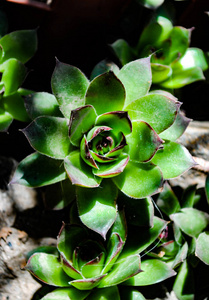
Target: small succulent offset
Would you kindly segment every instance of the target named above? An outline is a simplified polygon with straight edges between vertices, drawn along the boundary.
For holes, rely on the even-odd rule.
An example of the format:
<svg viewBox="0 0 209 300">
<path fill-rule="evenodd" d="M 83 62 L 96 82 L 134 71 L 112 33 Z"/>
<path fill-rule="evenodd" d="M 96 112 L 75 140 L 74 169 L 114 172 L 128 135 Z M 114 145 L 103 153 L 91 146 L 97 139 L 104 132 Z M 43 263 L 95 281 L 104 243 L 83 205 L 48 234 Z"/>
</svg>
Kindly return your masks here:
<svg viewBox="0 0 209 300">
<path fill-rule="evenodd" d="M 200 189 L 196 189 L 196 185 L 190 186 L 184 190 L 180 202 L 171 188 L 166 182 L 164 190 L 158 197 L 157 204 L 164 214 L 169 218 L 172 223 L 168 225 L 168 235 L 155 251 L 157 255 L 151 254 L 168 263 L 170 267 L 175 269 L 177 272 L 177 276 L 174 282 L 173 290 L 179 300 L 192 300 L 196 296 L 197 290 L 199 295 L 205 291 L 209 286 L 204 279 L 209 273 L 209 224 L 208 203 L 205 198 L 204 192 Z M 207 197 L 208 183 L 208 178 L 206 184 L 206 195 Z"/>
<path fill-rule="evenodd" d="M 107 240 L 105 242 L 101 236 L 85 227 L 79 222 L 68 224 L 63 224 L 57 239 L 57 252 L 56 248 L 48 253 L 44 252 L 43 248 L 34 252 L 27 262 L 26 269 L 41 281 L 57 288 L 44 296 L 42 300 L 57 299 L 70 299 L 74 300 L 81 299 L 127 299 L 145 299 L 135 286 L 141 286 L 153 284 L 164 280 L 176 274 L 165 262 L 163 262 L 159 259 L 146 259 L 141 262 L 140 255 L 144 250 L 154 242 L 165 227 L 167 222 L 154 216 L 154 223 L 152 228 L 133 228 L 138 230 L 139 235 L 135 236 L 127 236 L 127 227 L 123 212 L 119 211 L 115 221 L 108 234 Z"/>
<path fill-rule="evenodd" d="M 32 187 L 38 187 L 57 183 L 62 185 L 61 190 L 68 190 L 68 198 L 73 200 L 76 195 L 80 218 L 86 226 L 99 233 L 104 237 L 116 218 L 117 210 L 116 200 L 119 190 L 130 198 L 140 199 L 159 192 L 165 179 L 177 177 L 195 164 L 187 149 L 174 141 L 185 131 L 190 120 L 184 117 L 179 111 L 180 103 L 169 93 L 161 91 L 149 92 L 152 80 L 151 73 L 150 57 L 134 61 L 126 65 L 116 73 L 110 71 L 96 77 L 90 82 L 80 70 L 75 67 L 57 61 L 51 82 L 54 95 L 45 93 L 37 93 L 26 98 L 26 110 L 33 120 L 23 131 L 33 148 L 37 151 L 23 160 L 19 165 L 13 177 L 12 183 L 17 183 Z"/>
<path fill-rule="evenodd" d="M 195 81 L 204 79 L 203 71 L 208 70 L 208 61 L 203 51 L 198 48 L 191 48 L 189 47 L 192 29 L 187 29 L 180 26 L 173 26 L 171 20 L 164 16 L 158 13 L 156 17 L 145 27 L 140 36 L 137 46 L 131 47 L 125 40 L 121 39 L 114 42 L 111 46 L 117 56 L 122 64 L 123 65 L 134 59 L 144 57 L 151 55 L 152 77 L 152 83 L 167 89 L 175 89 L 180 88 Z"/>
<path fill-rule="evenodd" d="M 25 109 L 23 97 L 32 92 L 22 88 L 20 88 L 27 74 L 27 70 L 24 64 L 33 56 L 37 48 L 37 37 L 36 30 L 22 30 L 16 31 L 6 34 L 5 30 L 6 24 L 6 19 L 3 13 L 0 12 L 1 21 L 0 22 L 0 131 L 6 131 L 14 119 L 25 122 L 29 122 L 30 119 Z"/>
</svg>

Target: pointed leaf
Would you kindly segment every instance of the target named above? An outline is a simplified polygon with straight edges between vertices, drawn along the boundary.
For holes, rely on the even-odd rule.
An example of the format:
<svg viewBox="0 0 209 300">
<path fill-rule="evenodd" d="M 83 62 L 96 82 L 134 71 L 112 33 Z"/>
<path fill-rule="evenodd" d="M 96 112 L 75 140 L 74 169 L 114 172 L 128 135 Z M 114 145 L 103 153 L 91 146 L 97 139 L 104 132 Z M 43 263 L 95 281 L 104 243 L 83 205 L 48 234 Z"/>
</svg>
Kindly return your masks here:
<svg viewBox="0 0 209 300">
<path fill-rule="evenodd" d="M 178 139 L 185 131 L 191 121 L 192 120 L 186 117 L 181 113 L 178 113 L 176 118 L 173 124 L 167 129 L 161 133 L 160 132 L 160 137 L 163 139 L 167 139 L 171 141 L 174 141 Z"/>
<path fill-rule="evenodd" d="M 178 109 L 179 109 L 180 103 L 175 101 L 175 100 L 164 95 L 157 93 L 155 94 L 149 94 L 143 97 L 136 100 L 126 107 L 125 110 L 127 110 L 132 121 L 133 120 L 139 120 L 147 122 L 158 134 L 160 133 L 172 125 L 176 117 Z"/>
<path fill-rule="evenodd" d="M 117 176 L 121 173 L 123 172 L 127 165 L 129 160 L 129 156 L 127 154 L 123 153 L 115 160 L 116 161 L 111 162 L 107 165 L 108 164 L 101 164 L 99 165 L 99 169 L 93 169 L 93 174 L 102 178 L 111 178 Z"/>
<path fill-rule="evenodd" d="M 32 119 L 34 119 L 40 116 L 46 115 L 58 117 L 62 117 L 62 113 L 60 112 L 58 103 L 54 95 L 44 92 L 38 92 L 29 95 L 25 97 L 25 106 L 28 113 Z"/>
<path fill-rule="evenodd" d="M 80 290 L 90 290 L 98 286 L 98 285 L 101 281 L 106 275 L 101 275 L 103 276 L 100 276 L 92 278 L 76 280 L 70 282 L 71 285 Z"/>
<path fill-rule="evenodd" d="M 15 31 L 8 34 L 4 36 L 0 39 L 0 44 L 3 49 L 3 56 L 1 62 L 8 60 L 10 58 L 14 58 L 22 62 L 23 63 L 25 63 L 34 55 L 37 48 L 37 34 L 36 30 L 18 30 L 20 31 Z"/>
<path fill-rule="evenodd" d="M 161 83 L 161 86 L 164 88 L 173 89 L 180 88 L 184 86 L 192 83 L 199 80 L 204 80 L 205 78 L 201 68 L 197 67 L 193 67 L 193 68 L 186 70 L 180 70 L 173 72 L 172 77 L 169 79 Z"/>
<path fill-rule="evenodd" d="M 30 258 L 27 263 L 26 268 L 29 271 L 36 277 L 43 282 L 54 286 L 58 286 L 62 287 L 69 286 L 69 283 L 68 283 L 70 279 L 64 271 L 63 272 L 62 266 L 58 260 L 57 256 L 49 254 L 43 253 L 34 253 Z"/>
<path fill-rule="evenodd" d="M 78 150 L 71 152 L 64 160 L 64 165 L 67 173 L 72 183 L 73 184 L 86 187 L 98 187 L 100 184 L 102 179 L 96 176 L 92 173 L 92 168 L 87 165 L 83 160 L 80 155 L 80 152 Z"/>
<path fill-rule="evenodd" d="M 175 222 L 176 225 L 180 227 L 183 232 L 192 237 L 196 237 L 206 228 L 209 223 L 209 215 L 206 213 L 196 209 L 192 208 L 184 208 L 178 213 L 174 213 L 176 214 L 171 215 L 171 219 Z"/>
<path fill-rule="evenodd" d="M 143 198 L 158 192 L 162 185 L 162 176 L 161 172 L 159 168 L 149 163 L 144 164 L 142 163 L 137 163 L 130 161 L 121 174 L 113 178 L 113 180 L 117 187 L 125 194 L 130 197 L 135 198 Z"/>
<path fill-rule="evenodd" d="M 189 152 L 185 147 L 177 143 L 173 142 L 166 141 L 164 145 L 164 148 L 162 149 L 157 152 L 152 160 L 152 162 L 158 166 L 161 170 L 163 174 L 164 179 L 169 179 L 177 177 L 186 171 L 191 168 L 196 164 Z"/>
<path fill-rule="evenodd" d="M 13 118 L 9 113 L 5 112 L 4 111 L 0 109 L 0 132 L 6 132 L 11 124 L 13 120 Z"/>
<path fill-rule="evenodd" d="M 90 292 L 88 291 L 82 291 L 77 289 L 73 287 L 68 287 L 70 288 L 60 288 L 56 289 L 53 291 L 44 296 L 41 300 L 78 300 L 85 300 L 87 296 L 88 296 Z"/>
<path fill-rule="evenodd" d="M 106 300 L 110 299 L 119 300 L 121 299 L 120 296 L 117 286 L 113 286 L 111 287 L 110 287 L 102 289 L 96 289 L 88 296 L 86 300 L 96 300 L 94 299 L 101 300 Z"/>
<path fill-rule="evenodd" d="M 126 139 L 128 145 L 125 148 L 125 152 L 129 154 L 130 158 L 131 161 L 142 162 L 146 162 L 150 160 L 154 155 L 162 143 L 163 141 L 156 133 L 151 127 L 149 124 L 143 121 L 134 121 L 132 122 L 133 130 L 132 128 L 132 133 L 127 136 Z"/>
<path fill-rule="evenodd" d="M 111 43 L 111 47 L 120 61 L 122 65 L 124 65 L 135 59 L 135 54 L 133 50 L 126 41 L 122 39 L 119 39 L 112 44 Z"/>
<path fill-rule="evenodd" d="M 121 283 L 131 277 L 134 276 L 140 272 L 141 272 L 140 263 L 140 256 L 138 255 L 131 255 L 133 256 L 128 256 L 125 260 L 121 259 L 118 261 L 107 275 L 107 276 L 103 278 L 99 284 L 98 288 L 108 287 L 113 285 L 117 285 Z"/>
<path fill-rule="evenodd" d="M 105 60 L 100 61 L 94 68 L 92 71 L 90 78 L 90 80 L 92 80 L 96 77 L 100 75 L 109 71 L 115 72 L 116 76 L 119 71 L 119 67 L 113 62 L 105 59 Z"/>
<path fill-rule="evenodd" d="M 141 292 L 140 292 L 136 289 L 135 288 L 131 288 L 123 286 L 121 290 L 120 288 L 121 294 L 121 298 L 119 299 L 124 300 L 146 300 L 144 296 L 143 296 Z"/>
<path fill-rule="evenodd" d="M 69 154 L 70 150 L 70 141 L 68 133 L 68 120 L 63 118 L 54 117 L 46 116 L 42 116 L 37 118 L 24 129 L 21 131 L 25 134 L 31 145 L 34 149 L 41 153 L 56 159 L 63 159 Z"/>
<path fill-rule="evenodd" d="M 124 285 L 139 286 L 145 286 L 155 284 L 163 281 L 177 274 L 176 273 L 176 272 L 169 267 L 166 263 L 160 260 L 154 259 L 149 259 L 141 262 L 141 268 L 143 272 L 138 274 L 135 276 L 124 282 Z"/>
<path fill-rule="evenodd" d="M 114 131 L 115 132 L 121 132 L 125 135 L 130 134 L 132 130 L 132 126 L 131 121 L 129 117 L 127 112 L 123 111 L 114 111 L 116 112 L 111 112 L 103 114 L 97 117 L 95 126 L 96 125 L 99 126 L 107 126 L 111 127 Z"/>
<path fill-rule="evenodd" d="M 181 266 L 181 267 L 178 273 L 175 281 L 173 286 L 173 290 L 178 300 L 193 300 L 195 299 L 194 288 L 194 283 L 193 272 L 191 268 L 189 266 L 186 260 L 185 260 Z"/>
<path fill-rule="evenodd" d="M 26 111 L 24 104 L 24 100 L 21 94 L 21 91 L 18 91 L 8 96 L 4 96 L 2 100 L 4 107 L 5 111 L 6 111 L 12 115 L 14 119 L 24 122 L 28 122 L 32 120 L 30 118 Z"/>
<path fill-rule="evenodd" d="M 155 84 L 161 83 L 161 82 L 166 80 L 167 79 L 171 76 L 172 76 L 172 68 L 169 66 L 168 66 L 161 64 L 156 63 L 152 63 L 151 65 L 152 71 L 152 82 Z"/>
<path fill-rule="evenodd" d="M 95 109 L 98 115 L 113 111 L 119 111 L 123 109 L 125 98 L 125 90 L 123 85 L 113 72 L 109 71 L 109 72 L 103 74 L 95 78 L 90 84 L 86 94 L 86 102 L 87 106 L 88 104 L 92 105 Z"/>
<path fill-rule="evenodd" d="M 96 117 L 96 113 L 94 108 L 89 105 L 85 105 L 87 106 L 83 106 L 71 111 L 70 125 L 69 134 L 71 143 L 75 146 L 79 147 L 80 143 L 81 140 L 84 134 L 85 133 L 89 131 L 94 125 Z"/>
<path fill-rule="evenodd" d="M 15 183 L 20 184 L 31 187 L 38 187 L 47 185 L 62 181 L 68 177 L 66 173 L 63 165 L 63 161 L 59 160 L 55 160 L 53 159 L 35 152 L 24 159 L 20 162 L 18 166 L 10 183 Z"/>
<path fill-rule="evenodd" d="M 136 254 L 140 253 L 148 248 L 158 237 L 162 231 L 167 225 L 167 222 L 157 217 L 154 217 L 153 227 L 151 228 L 137 227 L 133 227 L 131 231 L 130 229 L 129 232 L 125 246 L 120 257 L 125 259 L 127 256 Z M 136 232 L 137 230 L 137 234 L 136 236 Z"/>
<path fill-rule="evenodd" d="M 85 99 L 84 101 L 85 94 L 89 84 L 88 80 L 82 72 L 77 68 L 67 64 L 65 64 L 57 60 L 56 66 L 51 79 L 52 90 L 60 106 L 62 112 L 66 118 L 70 118 L 71 111 L 85 104 Z"/>
<path fill-rule="evenodd" d="M 107 232 L 115 221 L 117 214 L 116 204 L 117 194 L 117 188 L 108 180 L 104 180 L 99 188 L 95 189 L 89 189 L 78 187 L 77 190 L 77 196 L 78 208 L 81 221 L 88 227 L 94 231 L 98 232 L 105 240 Z"/>
<path fill-rule="evenodd" d="M 101 275 L 102 270 L 104 265 L 105 257 L 105 255 L 103 251 L 102 253 L 90 261 L 83 265 L 81 271 L 84 278 L 92 278 Z"/>
<path fill-rule="evenodd" d="M 15 92 L 20 87 L 24 80 L 26 75 L 26 67 L 23 65 L 24 64 L 16 59 L 12 58 L 0 65 L 0 72 L 3 73 L 1 80 L 1 81 L 4 85 L 4 96 L 7 96 Z"/>
<path fill-rule="evenodd" d="M 176 268 L 178 265 L 186 260 L 188 253 L 188 245 L 186 241 L 182 247 L 181 246 L 179 251 L 178 253 L 175 258 L 175 259 L 172 264 L 172 268 Z"/>
<path fill-rule="evenodd" d="M 148 92 L 150 88 L 152 80 L 151 68 L 150 63 L 150 57 L 146 57 L 148 58 L 144 58 L 133 61 L 125 65 L 120 71 L 117 76 L 121 81 L 125 87 L 126 95 L 125 106 L 129 105 L 130 103 L 139 98 L 146 95 Z"/>
<path fill-rule="evenodd" d="M 198 236 L 196 243 L 196 248 L 195 255 L 206 264 L 209 265 L 209 232 L 207 231 L 203 232 Z"/>
<path fill-rule="evenodd" d="M 180 204 L 177 197 L 176 196 L 170 186 L 167 182 L 165 182 L 163 190 L 159 195 L 156 202 L 159 208 L 168 216 L 180 210 Z"/>
</svg>

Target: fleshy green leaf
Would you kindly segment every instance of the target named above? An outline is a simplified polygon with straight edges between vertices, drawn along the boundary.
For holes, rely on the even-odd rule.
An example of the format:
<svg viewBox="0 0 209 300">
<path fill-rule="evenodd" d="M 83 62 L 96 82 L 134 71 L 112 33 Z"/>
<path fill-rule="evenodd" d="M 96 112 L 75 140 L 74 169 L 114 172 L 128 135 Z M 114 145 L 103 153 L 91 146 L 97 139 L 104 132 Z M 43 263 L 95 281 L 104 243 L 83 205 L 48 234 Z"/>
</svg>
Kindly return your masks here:
<svg viewBox="0 0 209 300">
<path fill-rule="evenodd" d="M 0 109 L 0 132 L 3 131 L 7 131 L 13 120 L 13 118 L 9 113 L 5 112 L 4 111 Z"/>
<path fill-rule="evenodd" d="M 129 256 L 125 259 L 121 259 L 117 260 L 117 262 L 113 267 L 109 273 L 103 278 L 99 284 L 98 288 L 102 288 L 116 285 L 121 283 L 131 277 L 134 276 L 140 272 L 141 272 L 140 263 L 140 256 L 136 254 L 136 255 Z"/>
<path fill-rule="evenodd" d="M 158 93 L 154 94 L 149 94 L 143 97 L 136 100 L 130 104 L 124 109 L 128 111 L 131 120 L 139 120 L 147 122 L 158 134 L 160 133 L 172 125 L 175 120 L 180 103 L 173 100 L 173 99 Z"/>
<path fill-rule="evenodd" d="M 58 103 L 54 95 L 44 92 L 38 92 L 28 95 L 25 99 L 25 106 L 28 113 L 32 119 L 34 119 L 40 116 L 46 115 L 58 117 L 62 117 L 62 113 L 60 112 Z"/>
<path fill-rule="evenodd" d="M 37 118 L 24 129 L 22 131 L 26 136 L 30 143 L 33 148 L 39 152 L 53 158 L 58 159 L 63 159 L 69 154 L 70 150 L 70 141 L 68 131 L 68 120 L 63 118 L 54 117 L 46 116 L 41 116 Z"/>
<path fill-rule="evenodd" d="M 104 180 L 99 188 L 95 189 L 89 189 L 78 187 L 77 190 L 77 196 L 78 208 L 81 221 L 88 227 L 94 231 L 98 232 L 105 240 L 107 232 L 115 221 L 117 213 L 116 204 L 117 192 L 117 188 L 108 180 Z"/>
<path fill-rule="evenodd" d="M 165 182 L 163 191 L 160 193 L 157 199 L 157 204 L 162 211 L 168 216 L 170 216 L 170 214 L 172 214 L 180 210 L 180 205 L 178 199 L 172 190 L 170 186 L 167 182 Z"/>
<path fill-rule="evenodd" d="M 101 281 L 105 275 L 101 275 L 103 276 L 100 276 L 92 278 L 76 280 L 70 282 L 71 285 L 80 290 L 90 290 L 96 287 Z"/>
<path fill-rule="evenodd" d="M 131 61 L 133 61 L 136 56 L 133 50 L 126 41 L 122 39 L 119 39 L 112 44 L 111 45 L 112 48 L 119 59 L 122 65 L 124 65 L 130 62 Z"/>
<path fill-rule="evenodd" d="M 96 113 L 94 108 L 92 106 L 88 105 L 87 106 L 83 106 L 71 111 L 70 126 L 69 132 L 70 140 L 73 145 L 78 147 L 82 138 L 84 134 L 85 133 L 89 131 L 94 125 L 96 117 Z"/>
<path fill-rule="evenodd" d="M 75 198 L 75 187 L 68 178 L 67 179 L 62 181 L 46 187 L 44 190 L 44 202 L 46 207 L 50 209 L 57 210 L 62 209 L 70 204 Z"/>
<path fill-rule="evenodd" d="M 53 291 L 44 296 L 41 300 L 79 300 L 85 300 L 88 295 L 89 295 L 90 291 L 82 291 L 77 289 L 73 287 L 68 287 L 70 288 L 60 288 L 56 289 Z"/>
<path fill-rule="evenodd" d="M 173 142 L 166 141 L 164 145 L 163 149 L 158 150 L 158 152 L 157 152 L 152 160 L 152 162 L 158 166 L 161 170 L 163 174 L 164 179 L 169 179 L 177 177 L 192 167 L 196 164 L 193 159 L 189 152 L 184 146 L 177 143 Z"/>
<path fill-rule="evenodd" d="M 197 189 L 197 184 L 195 184 L 190 186 L 189 186 L 185 189 L 184 189 L 181 201 L 181 207 L 184 208 L 189 207 L 193 207 L 195 203 L 195 197 Z"/>
<path fill-rule="evenodd" d="M 24 122 L 29 122 L 30 120 L 30 118 L 26 111 L 23 98 L 21 94 L 22 93 L 18 91 L 8 96 L 3 97 L 3 101 L 5 111 L 6 111 L 12 115 L 14 119 Z"/>
<path fill-rule="evenodd" d="M 64 287 L 69 286 L 69 283 L 68 283 L 70 279 L 64 271 L 63 272 L 62 266 L 58 260 L 57 256 L 51 254 L 41 253 L 34 253 L 30 258 L 27 263 L 26 268 L 29 271 L 36 277 L 40 280 L 50 285 Z"/>
<path fill-rule="evenodd" d="M 151 228 L 137 227 L 133 226 L 128 235 L 127 240 L 121 255 L 120 258 L 124 258 L 124 260 L 127 256 L 132 255 L 139 253 L 139 254 L 150 246 L 158 237 L 164 228 L 166 227 L 167 223 L 166 221 L 161 219 L 157 217 L 154 217 L 153 227 Z M 137 231 L 137 236 L 136 234 Z"/>
<path fill-rule="evenodd" d="M 23 63 L 25 63 L 34 55 L 37 48 L 37 35 L 36 30 L 18 30 L 20 31 L 15 31 L 8 34 L 4 36 L 0 39 L 0 44 L 3 49 L 3 56 L 1 62 L 5 61 L 11 58 L 15 58 Z"/>
<path fill-rule="evenodd" d="M 195 67 L 200 67 L 203 71 L 207 70 L 208 66 L 208 63 L 204 53 L 201 49 L 197 48 L 188 48 L 186 51 L 185 55 L 177 62 L 173 64 L 173 68 L 176 69 L 182 69 L 184 70 L 189 69 Z"/>
<path fill-rule="evenodd" d="M 109 299 L 119 300 L 121 299 L 120 296 L 117 286 L 114 286 L 110 287 L 102 289 L 96 289 L 88 296 L 86 300 L 111 300 Z"/>
<path fill-rule="evenodd" d="M 114 132 L 121 132 L 125 135 L 130 134 L 132 130 L 132 126 L 131 121 L 129 117 L 127 112 L 123 111 L 114 111 L 116 112 L 111 112 L 103 114 L 97 117 L 95 125 L 100 126 L 108 126 L 114 130 Z"/>
<path fill-rule="evenodd" d="M 154 259 L 149 259 L 141 262 L 141 268 L 143 272 L 138 274 L 124 282 L 124 285 L 139 286 L 145 286 L 155 284 L 165 280 L 175 275 L 177 273 L 169 267 L 166 263 L 160 260 Z"/>
<path fill-rule="evenodd" d="M 121 191 L 128 196 L 132 198 L 143 198 L 158 192 L 162 185 L 162 176 L 161 172 L 159 168 L 149 163 L 146 164 L 129 161 L 129 163 L 121 174 L 113 178 L 114 182 Z"/>
<path fill-rule="evenodd" d="M 47 185 L 62 181 L 68 177 L 66 173 L 63 165 L 63 161 L 59 160 L 55 160 L 46 156 L 42 155 L 38 153 L 33 153 L 21 161 L 18 166 L 10 183 L 15 183 L 20 184 L 31 187 L 38 187 Z"/>
<path fill-rule="evenodd" d="M 185 260 L 181 266 L 180 270 L 177 275 L 176 279 L 174 283 L 173 289 L 177 299 L 182 300 L 194 300 L 195 297 L 194 292 L 194 282 L 193 273 L 187 262 Z"/>
<path fill-rule="evenodd" d="M 200 67 L 193 67 L 193 68 L 186 70 L 177 70 L 174 72 L 173 73 L 171 78 L 161 83 L 161 86 L 165 88 L 171 89 L 180 88 L 184 86 L 192 83 L 199 80 L 204 80 L 205 78 L 203 73 Z"/>
<path fill-rule="evenodd" d="M 109 71 L 115 72 L 116 76 L 119 71 L 119 67 L 114 63 L 110 61 L 106 60 L 103 60 L 101 61 L 96 65 L 92 71 L 90 78 L 92 80 L 96 77 L 100 75 Z"/>
<path fill-rule="evenodd" d="M 148 58 L 144 58 L 133 61 L 125 65 L 120 71 L 117 76 L 121 81 L 125 87 L 126 94 L 125 105 L 126 106 L 128 105 L 135 100 L 147 94 L 150 88 L 152 80 L 151 68 L 150 63 L 150 57 L 146 57 Z"/>
<path fill-rule="evenodd" d="M 7 96 L 17 91 L 17 90 L 23 82 L 25 78 L 26 74 L 26 69 L 22 62 L 17 60 L 18 59 L 11 58 L 0 65 L 0 72 L 3 73 L 1 80 L 1 81 L 4 85 L 4 96 Z"/>
<path fill-rule="evenodd" d="M 207 230 L 206 232 L 202 232 L 198 237 L 196 243 L 196 248 L 195 255 L 206 264 L 209 265 L 209 233 Z"/>
<path fill-rule="evenodd" d="M 95 109 L 98 115 L 113 111 L 121 111 L 124 105 L 125 97 L 125 90 L 123 85 L 120 81 L 112 71 L 103 74 L 95 78 L 90 84 L 86 94 L 86 104 L 92 105 Z"/>
<path fill-rule="evenodd" d="M 137 226 L 150 227 L 154 226 L 153 225 L 154 209 L 151 198 L 150 197 L 138 200 L 136 200 L 132 199 L 130 202 L 130 198 L 126 197 L 123 193 L 119 198 L 119 204 L 123 207 L 125 208 L 126 219 L 129 224 Z"/>
<path fill-rule="evenodd" d="M 150 160 L 154 155 L 162 143 L 163 141 L 150 126 L 150 125 L 143 121 L 133 121 L 132 124 L 132 133 L 130 134 L 126 137 L 127 145 L 125 149 L 125 152 L 129 154 L 130 158 L 131 161 L 142 162 L 146 162 Z"/>
<path fill-rule="evenodd" d="M 160 137 L 163 139 L 167 139 L 171 141 L 174 141 L 178 139 L 185 131 L 191 121 L 192 120 L 186 117 L 181 113 L 178 113 L 176 118 L 173 124 L 167 129 L 161 133 L 160 132 Z"/>
<path fill-rule="evenodd" d="M 161 64 L 153 63 L 151 64 L 152 72 L 152 82 L 155 84 L 157 84 L 163 81 L 164 81 L 169 78 L 172 74 L 172 68 L 169 66 L 168 66 Z"/>
<path fill-rule="evenodd" d="M 52 90 L 60 106 L 62 112 L 66 118 L 70 118 L 71 111 L 85 104 L 85 100 L 84 100 L 87 88 L 88 88 L 89 82 L 85 76 L 79 69 L 75 67 L 61 62 L 57 60 L 56 66 L 51 79 Z"/>
<path fill-rule="evenodd" d="M 186 260 L 188 252 L 188 245 L 186 241 L 183 246 L 180 247 L 179 251 L 174 260 L 172 264 L 172 268 L 174 268 L 178 266 L 178 265 Z"/>
<path fill-rule="evenodd" d="M 192 237 L 196 237 L 206 228 L 209 223 L 209 215 L 206 213 L 196 209 L 192 208 L 184 208 L 178 213 L 174 213 L 176 214 L 171 215 L 171 219 L 176 223 L 176 225 L 180 227 L 183 232 Z"/>
<path fill-rule="evenodd" d="M 73 184 L 86 187 L 98 187 L 100 184 L 102 179 L 96 176 L 92 173 L 92 168 L 87 165 L 83 160 L 80 155 L 80 152 L 77 150 L 72 152 L 71 151 L 70 155 L 65 158 L 64 163 L 66 171 L 72 183 Z"/>
<path fill-rule="evenodd" d="M 114 161 L 107 164 L 100 164 L 99 169 L 93 169 L 93 174 L 102 178 L 111 178 L 117 176 L 121 173 L 123 172 L 127 165 L 129 160 L 129 156 L 127 154 L 123 153 Z"/>
</svg>

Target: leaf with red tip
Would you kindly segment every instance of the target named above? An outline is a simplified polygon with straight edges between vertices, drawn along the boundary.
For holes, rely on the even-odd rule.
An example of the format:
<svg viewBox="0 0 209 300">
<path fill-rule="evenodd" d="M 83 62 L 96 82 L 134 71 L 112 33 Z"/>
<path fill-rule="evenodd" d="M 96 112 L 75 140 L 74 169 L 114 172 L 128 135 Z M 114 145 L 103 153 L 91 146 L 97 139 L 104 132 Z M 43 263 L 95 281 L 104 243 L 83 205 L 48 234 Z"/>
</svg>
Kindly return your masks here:
<svg viewBox="0 0 209 300">
<path fill-rule="evenodd" d="M 92 173 L 92 168 L 87 165 L 83 160 L 80 155 L 80 154 L 79 150 L 74 150 L 76 151 L 71 152 L 69 156 L 67 156 L 64 160 L 64 165 L 67 173 L 72 183 L 73 184 L 86 187 L 98 187 L 100 184 L 102 179 L 96 176 Z"/>
<path fill-rule="evenodd" d="M 86 94 L 86 103 L 84 104 L 89 104 L 93 106 L 95 109 L 98 115 L 113 111 L 119 111 L 123 108 L 125 100 L 125 90 L 123 85 L 113 72 L 109 71 L 109 72 L 103 74 L 95 78 L 90 84 Z"/>
<path fill-rule="evenodd" d="M 106 275 L 102 275 L 97 277 L 92 278 L 77 280 L 71 281 L 70 284 L 76 288 L 80 290 L 90 290 L 96 287 L 100 282 Z"/>
<path fill-rule="evenodd" d="M 94 231 L 98 232 L 105 239 L 107 233 L 110 228 L 113 224 L 116 218 L 117 214 L 116 202 L 117 196 L 117 189 L 113 183 L 108 180 L 104 180 L 99 188 L 95 189 L 89 189 L 78 187 L 77 190 L 77 200 L 79 213 L 81 221 L 88 227 Z"/>
</svg>

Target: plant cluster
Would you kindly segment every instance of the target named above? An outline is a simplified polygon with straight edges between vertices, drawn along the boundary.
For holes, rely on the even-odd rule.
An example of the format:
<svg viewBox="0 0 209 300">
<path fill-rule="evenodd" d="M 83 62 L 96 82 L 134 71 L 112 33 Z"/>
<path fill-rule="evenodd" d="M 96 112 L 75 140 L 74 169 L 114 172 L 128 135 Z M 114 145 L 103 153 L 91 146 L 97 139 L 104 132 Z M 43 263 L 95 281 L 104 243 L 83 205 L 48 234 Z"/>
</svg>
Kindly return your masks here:
<svg viewBox="0 0 209 300">
<path fill-rule="evenodd" d="M 24 64 L 34 55 L 37 48 L 37 37 L 36 30 L 22 30 L 16 31 L 6 34 L 7 24 L 7 20 L 4 14 L 0 11 L 0 131 L 6 131 L 14 119 L 24 122 L 30 121 L 30 119 L 26 112 L 23 98 L 31 92 L 31 91 L 21 88 L 21 86 L 27 74 L 27 70 Z"/>
<path fill-rule="evenodd" d="M 122 65 L 121 69 L 113 63 L 101 62 L 94 68 L 89 80 L 79 68 L 56 60 L 56 64 L 51 80 L 52 93 L 44 92 L 33 92 L 20 88 L 26 75 L 25 63 L 34 55 L 37 47 L 36 30 L 22 30 L 6 34 L 6 19 L 1 18 L 0 27 L 0 129 L 6 132 L 13 119 L 25 122 L 32 121 L 22 131 L 35 151 L 20 162 L 10 183 L 23 185 L 34 188 L 43 188 L 46 206 L 56 209 L 62 209 L 68 206 L 70 211 L 69 222 L 63 224 L 57 238 L 57 247 L 41 247 L 30 252 L 26 269 L 41 282 L 50 286 L 49 292 L 41 300 L 70 300 L 86 299 L 145 300 L 142 289 L 145 285 L 153 287 L 169 278 L 174 282 L 172 288 L 179 300 L 192 300 L 195 296 L 192 273 L 197 271 L 200 264 L 209 265 L 208 237 L 209 217 L 207 204 L 202 210 L 203 199 L 193 185 L 184 191 L 180 201 L 169 186 L 168 180 L 178 177 L 196 164 L 187 149 L 177 141 L 184 132 L 191 121 L 180 110 L 181 102 L 168 90 L 178 88 L 204 78 L 203 71 L 209 67 L 202 49 L 189 47 L 191 30 L 175 25 L 166 17 L 158 14 L 156 18 L 151 21 L 141 34 L 137 46 L 133 48 L 125 40 L 118 40 L 112 46 Z M 147 7 L 160 6 L 163 1 L 140 1 Z M 206 197 L 209 202 L 209 175 L 206 181 Z M 155 215 L 156 203 L 162 213 L 159 218 Z M 155 89 L 156 85 L 167 90 Z"/>
</svg>

